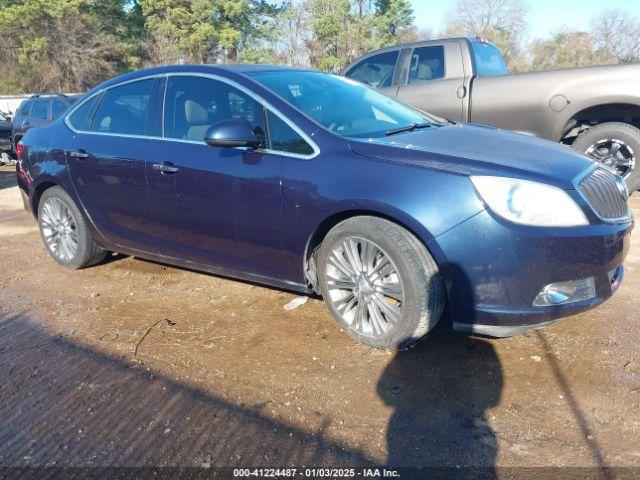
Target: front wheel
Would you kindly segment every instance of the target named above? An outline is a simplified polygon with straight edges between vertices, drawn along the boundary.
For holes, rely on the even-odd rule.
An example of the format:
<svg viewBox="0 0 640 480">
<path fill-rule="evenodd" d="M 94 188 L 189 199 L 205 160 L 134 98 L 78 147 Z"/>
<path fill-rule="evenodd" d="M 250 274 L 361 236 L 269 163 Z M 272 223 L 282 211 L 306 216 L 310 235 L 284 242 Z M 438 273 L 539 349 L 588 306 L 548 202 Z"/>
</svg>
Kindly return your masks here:
<svg viewBox="0 0 640 480">
<path fill-rule="evenodd" d="M 579 135 L 572 145 L 573 148 L 586 154 L 608 167 L 624 178 L 630 192 L 635 192 L 640 186 L 640 167 L 637 163 L 640 158 L 640 129 L 628 124 L 617 122 L 609 122 L 591 127 Z"/>
<path fill-rule="evenodd" d="M 75 203 L 67 193 L 61 187 L 51 187 L 43 193 L 38 206 L 38 223 L 43 241 L 53 259 L 63 266 L 72 269 L 78 269 L 97 264 L 105 258 L 106 252 L 94 241 L 83 217 Z"/>
<path fill-rule="evenodd" d="M 444 286 L 435 262 L 423 244 L 404 228 L 384 219 L 368 216 L 361 216 L 346 220 L 336 226 L 328 233 L 319 250 L 318 263 L 321 293 L 336 321 L 351 336 L 360 342 L 378 348 L 387 349 L 398 348 L 423 336 L 436 325 L 443 311 L 445 302 Z"/>
</svg>

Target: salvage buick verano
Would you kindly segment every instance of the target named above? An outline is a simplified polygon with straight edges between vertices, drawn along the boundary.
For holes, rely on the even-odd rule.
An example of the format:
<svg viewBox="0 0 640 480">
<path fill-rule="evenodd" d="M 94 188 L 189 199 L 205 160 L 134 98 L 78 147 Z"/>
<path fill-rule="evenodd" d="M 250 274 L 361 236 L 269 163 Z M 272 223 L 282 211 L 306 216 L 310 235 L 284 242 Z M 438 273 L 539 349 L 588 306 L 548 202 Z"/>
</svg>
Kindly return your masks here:
<svg viewBox="0 0 640 480">
<path fill-rule="evenodd" d="M 497 336 L 512 335 L 593 307 L 610 297 L 620 285 L 633 222 L 624 181 L 610 170 L 565 147 L 540 139 L 489 127 L 446 121 L 404 105 L 354 81 L 313 71 L 266 66 L 172 66 L 134 72 L 115 78 L 87 93 L 62 119 L 28 132 L 18 148 L 17 176 L 25 204 L 37 219 L 45 246 L 58 264 L 75 269 L 98 264 L 110 250 L 301 292 L 321 294 L 339 325 L 355 339 L 375 347 L 394 348 L 427 334 L 447 308 L 455 329 Z"/>
</svg>

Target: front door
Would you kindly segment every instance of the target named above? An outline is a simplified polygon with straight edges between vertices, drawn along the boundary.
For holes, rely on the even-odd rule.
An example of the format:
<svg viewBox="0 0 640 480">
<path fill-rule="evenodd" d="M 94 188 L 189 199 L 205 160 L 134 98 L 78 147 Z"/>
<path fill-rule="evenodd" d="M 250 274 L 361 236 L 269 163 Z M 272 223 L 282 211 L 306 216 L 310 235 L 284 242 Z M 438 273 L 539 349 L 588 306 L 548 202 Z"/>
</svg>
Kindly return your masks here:
<svg viewBox="0 0 640 480">
<path fill-rule="evenodd" d="M 206 130 L 213 124 L 230 119 L 247 119 L 256 131 L 266 135 L 264 108 L 247 94 L 220 80 L 199 76 L 169 76 L 166 85 L 164 112 L 164 140 L 158 142 L 154 163 L 146 165 L 149 189 L 154 202 L 153 220 L 157 227 L 160 240 L 160 254 L 196 263 L 267 276 L 277 276 L 281 269 L 282 260 L 281 189 L 281 156 L 262 150 L 210 147 L 203 141 Z"/>
<path fill-rule="evenodd" d="M 101 98 L 91 99 L 74 112 L 70 119 L 76 133 L 67 147 L 67 161 L 73 184 L 80 200 L 90 219 L 103 236 L 116 244 L 144 251 L 153 251 L 155 231 L 149 221 L 150 213 L 145 164 L 150 159 L 151 149 L 150 141 L 145 136 L 149 129 L 150 117 L 149 107 L 155 80 L 149 79 L 114 87 L 106 91 Z M 95 102 L 99 102 L 96 109 Z"/>
<path fill-rule="evenodd" d="M 398 99 L 425 111 L 455 121 L 464 121 L 464 99 L 466 95 L 465 79 L 461 60 L 462 56 L 459 44 L 455 42 L 441 45 L 432 45 L 414 48 L 408 60 L 408 68 L 403 69 L 403 78 L 397 94 Z"/>
</svg>

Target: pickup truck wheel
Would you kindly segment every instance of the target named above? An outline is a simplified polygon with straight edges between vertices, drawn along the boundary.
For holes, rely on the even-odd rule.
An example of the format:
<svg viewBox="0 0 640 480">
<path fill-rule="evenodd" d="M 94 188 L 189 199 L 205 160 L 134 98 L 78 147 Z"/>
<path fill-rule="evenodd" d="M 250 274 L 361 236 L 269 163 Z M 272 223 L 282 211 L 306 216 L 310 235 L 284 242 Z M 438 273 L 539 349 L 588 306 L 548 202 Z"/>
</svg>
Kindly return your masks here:
<svg viewBox="0 0 640 480">
<path fill-rule="evenodd" d="M 377 348 L 388 349 L 398 348 L 423 336 L 436 325 L 442 313 L 445 302 L 444 286 L 437 265 L 423 244 L 410 233 L 398 225 L 386 220 L 369 216 L 359 216 L 341 222 L 328 233 L 321 245 L 318 258 L 320 287 L 322 295 L 337 323 L 351 336 L 358 341 Z"/>
<path fill-rule="evenodd" d="M 640 129 L 628 124 L 617 122 L 610 122 L 591 127 L 578 136 L 572 145 L 574 149 L 581 151 L 614 170 L 625 179 L 630 192 L 636 191 L 640 186 L 640 167 L 638 163 L 640 159 Z"/>
</svg>

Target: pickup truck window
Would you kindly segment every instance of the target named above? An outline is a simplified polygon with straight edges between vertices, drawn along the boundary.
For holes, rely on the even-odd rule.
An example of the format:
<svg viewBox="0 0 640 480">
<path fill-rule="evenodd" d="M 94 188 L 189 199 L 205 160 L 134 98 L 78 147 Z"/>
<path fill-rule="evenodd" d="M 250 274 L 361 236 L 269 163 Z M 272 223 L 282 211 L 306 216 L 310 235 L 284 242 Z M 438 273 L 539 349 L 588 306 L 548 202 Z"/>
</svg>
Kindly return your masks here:
<svg viewBox="0 0 640 480">
<path fill-rule="evenodd" d="M 408 82 L 410 84 L 415 84 L 436 79 L 443 78 L 445 74 L 444 47 L 440 46 L 433 46 L 429 47 L 415 48 L 412 54 Z"/>
<path fill-rule="evenodd" d="M 367 84 L 375 88 L 380 88 L 391 87 L 395 67 L 399 54 L 397 50 L 383 53 L 369 57 L 356 65 L 346 73 L 346 76 Z"/>
<path fill-rule="evenodd" d="M 476 74 L 482 76 L 492 76 L 508 74 L 508 70 L 502 55 L 498 49 L 492 45 L 479 42 L 472 42 L 472 46 L 476 67 Z"/>
</svg>

